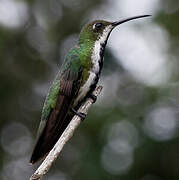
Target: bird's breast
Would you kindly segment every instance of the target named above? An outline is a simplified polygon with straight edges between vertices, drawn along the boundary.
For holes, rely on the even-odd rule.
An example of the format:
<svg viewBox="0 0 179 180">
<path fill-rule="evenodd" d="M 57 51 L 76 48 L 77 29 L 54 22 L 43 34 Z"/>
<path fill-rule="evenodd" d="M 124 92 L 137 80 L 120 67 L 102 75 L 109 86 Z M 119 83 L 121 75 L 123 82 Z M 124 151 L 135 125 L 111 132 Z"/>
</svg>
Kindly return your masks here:
<svg viewBox="0 0 179 180">
<path fill-rule="evenodd" d="M 91 89 L 92 86 L 97 83 L 98 79 L 98 75 L 92 71 L 89 71 L 89 75 L 87 79 L 84 84 L 80 87 L 79 92 L 75 101 L 74 104 L 76 104 L 80 101 L 84 99 L 84 98 L 88 93 Z"/>
</svg>

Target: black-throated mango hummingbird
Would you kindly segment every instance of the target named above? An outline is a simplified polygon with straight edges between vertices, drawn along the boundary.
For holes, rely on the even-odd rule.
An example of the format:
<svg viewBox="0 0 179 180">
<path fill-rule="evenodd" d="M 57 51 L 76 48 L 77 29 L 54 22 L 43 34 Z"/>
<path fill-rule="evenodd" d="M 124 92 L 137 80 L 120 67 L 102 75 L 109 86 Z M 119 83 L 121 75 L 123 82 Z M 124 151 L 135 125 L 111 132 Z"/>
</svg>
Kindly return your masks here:
<svg viewBox="0 0 179 180">
<path fill-rule="evenodd" d="M 103 64 L 104 52 L 107 41 L 112 30 L 117 26 L 123 23 L 134 19 L 146 17 L 151 15 L 143 15 L 141 16 L 137 16 L 114 22 L 110 22 L 102 20 L 97 20 L 90 23 L 84 26 L 81 31 L 78 42 L 69 52 L 65 58 L 65 60 L 50 89 L 45 101 L 42 113 L 41 120 L 38 132 L 38 136 L 36 144 L 30 160 L 32 164 L 45 157 L 53 147 L 68 125 L 74 115 L 77 111 L 81 104 L 85 101 L 87 97 L 92 97 L 95 101 L 95 97 L 92 94 L 98 82 L 99 78 L 102 68 Z M 79 116 L 84 117 L 83 114 L 78 114 Z"/>
</svg>

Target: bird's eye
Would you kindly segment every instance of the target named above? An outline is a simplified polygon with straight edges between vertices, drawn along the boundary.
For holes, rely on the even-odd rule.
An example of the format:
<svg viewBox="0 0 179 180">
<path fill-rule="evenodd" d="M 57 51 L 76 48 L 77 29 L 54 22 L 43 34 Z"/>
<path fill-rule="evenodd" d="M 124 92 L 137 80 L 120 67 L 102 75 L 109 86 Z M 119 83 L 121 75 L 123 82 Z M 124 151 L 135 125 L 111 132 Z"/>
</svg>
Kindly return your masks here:
<svg viewBox="0 0 179 180">
<path fill-rule="evenodd" d="M 102 23 L 97 23 L 93 25 L 93 29 L 95 30 L 99 30 L 102 26 Z"/>
</svg>

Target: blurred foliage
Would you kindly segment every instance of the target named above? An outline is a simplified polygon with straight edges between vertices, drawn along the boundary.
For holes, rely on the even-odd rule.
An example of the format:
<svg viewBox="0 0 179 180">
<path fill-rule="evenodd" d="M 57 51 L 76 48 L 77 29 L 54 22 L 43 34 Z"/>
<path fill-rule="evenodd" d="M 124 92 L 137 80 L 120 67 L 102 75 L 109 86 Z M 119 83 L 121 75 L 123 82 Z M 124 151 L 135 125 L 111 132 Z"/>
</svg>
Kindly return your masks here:
<svg viewBox="0 0 179 180">
<path fill-rule="evenodd" d="M 50 171 L 46 178 L 49 180 L 67 180 L 71 179 L 80 180 L 84 179 L 89 180 L 93 179 L 116 180 L 179 180 L 179 112 L 179 86 L 178 82 L 179 78 L 179 65 L 178 61 L 179 55 L 178 47 L 179 25 L 177 21 L 179 17 L 179 4 L 177 0 L 167 0 L 159 3 L 159 7 L 154 16 L 151 23 L 156 24 L 162 29 L 164 29 L 169 37 L 167 44 L 169 48 L 168 51 L 162 53 L 170 54 L 172 66 L 172 71 L 168 80 L 162 85 L 151 86 L 144 82 L 138 81 L 120 62 L 122 56 L 117 58 L 115 54 L 108 48 L 105 54 L 105 60 L 101 83 L 104 87 L 103 94 L 99 98 L 96 104 L 91 108 L 87 118 L 80 126 L 71 140 L 65 147 L 61 155 Z M 0 100 L 0 155 L 0 179 L 5 180 L 21 180 L 28 179 L 37 166 L 32 166 L 28 164 L 35 140 L 35 135 L 39 124 L 42 107 L 44 99 L 50 85 L 62 62 L 64 56 L 77 40 L 81 28 L 85 21 L 90 19 L 92 13 L 94 18 L 96 13 L 105 5 L 110 6 L 114 1 L 90 0 L 86 1 L 78 0 L 53 0 L 49 1 L 37 0 L 24 0 L 20 1 L 12 0 L 4 0 L 0 2 L 0 12 L 3 7 L 10 8 L 3 11 L 0 20 Z"/>
</svg>

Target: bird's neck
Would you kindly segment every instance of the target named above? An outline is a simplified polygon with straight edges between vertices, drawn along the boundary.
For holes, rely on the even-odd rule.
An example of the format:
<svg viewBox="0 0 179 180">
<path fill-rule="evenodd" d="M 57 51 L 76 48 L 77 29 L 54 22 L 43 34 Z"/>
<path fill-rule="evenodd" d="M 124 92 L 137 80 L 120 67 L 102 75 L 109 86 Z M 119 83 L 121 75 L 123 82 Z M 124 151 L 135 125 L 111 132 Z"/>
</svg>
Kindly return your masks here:
<svg viewBox="0 0 179 180">
<path fill-rule="evenodd" d="M 81 42 L 78 44 L 80 48 L 80 56 L 81 62 L 83 66 L 88 68 L 92 71 L 97 74 L 100 73 L 101 70 L 103 65 L 103 60 L 105 47 L 107 42 L 107 38 L 103 37 L 100 37 L 98 40 L 94 41 L 93 41 L 86 39 L 82 44 L 82 41 L 78 41 Z"/>
<path fill-rule="evenodd" d="M 95 41 L 92 52 L 91 58 L 93 66 L 92 71 L 96 73 L 97 75 L 99 72 L 99 75 L 103 66 L 104 54 L 104 53 L 107 42 L 107 39 L 106 39 L 102 37 L 100 38 L 96 41 Z"/>
</svg>

